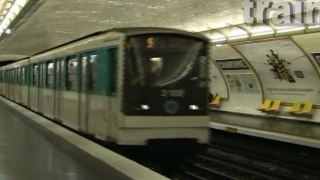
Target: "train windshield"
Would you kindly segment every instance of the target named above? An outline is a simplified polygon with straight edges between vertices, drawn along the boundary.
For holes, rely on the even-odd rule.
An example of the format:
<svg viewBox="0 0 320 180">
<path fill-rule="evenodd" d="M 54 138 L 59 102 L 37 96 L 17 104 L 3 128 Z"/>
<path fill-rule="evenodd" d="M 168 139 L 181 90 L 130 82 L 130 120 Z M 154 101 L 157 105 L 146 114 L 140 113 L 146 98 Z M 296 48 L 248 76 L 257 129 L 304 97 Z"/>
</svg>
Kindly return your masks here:
<svg viewBox="0 0 320 180">
<path fill-rule="evenodd" d="M 206 58 L 205 42 L 199 39 L 190 37 L 171 35 L 142 35 L 129 37 L 126 43 L 126 58 L 128 83 L 132 86 L 147 86 L 156 87 L 175 86 L 183 84 L 195 85 L 196 86 L 200 84 L 200 79 L 206 78 L 206 74 L 200 72 L 205 71 Z"/>
</svg>

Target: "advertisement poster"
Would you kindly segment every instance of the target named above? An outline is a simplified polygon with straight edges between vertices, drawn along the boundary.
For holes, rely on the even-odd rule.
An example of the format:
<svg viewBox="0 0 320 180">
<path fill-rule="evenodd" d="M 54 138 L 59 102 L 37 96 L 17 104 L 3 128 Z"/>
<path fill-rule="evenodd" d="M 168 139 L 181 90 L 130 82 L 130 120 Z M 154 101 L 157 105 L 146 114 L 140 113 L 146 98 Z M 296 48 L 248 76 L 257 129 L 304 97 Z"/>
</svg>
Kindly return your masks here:
<svg viewBox="0 0 320 180">
<path fill-rule="evenodd" d="M 285 102 L 302 101 L 300 102 L 310 101 L 316 104 L 320 104 L 319 92 L 320 90 L 320 83 L 314 83 L 319 81 L 319 77 L 316 72 L 310 61 L 302 51 L 289 39 L 284 39 L 282 40 L 278 40 L 255 43 L 247 44 L 235 45 L 236 49 L 243 54 L 246 59 L 250 62 L 255 69 L 261 79 L 265 95 L 265 98 L 272 99 L 277 99 Z"/>
<path fill-rule="evenodd" d="M 236 93 L 242 93 L 243 91 L 243 87 L 238 75 L 236 74 L 226 74 L 225 76 L 231 92 Z"/>
</svg>

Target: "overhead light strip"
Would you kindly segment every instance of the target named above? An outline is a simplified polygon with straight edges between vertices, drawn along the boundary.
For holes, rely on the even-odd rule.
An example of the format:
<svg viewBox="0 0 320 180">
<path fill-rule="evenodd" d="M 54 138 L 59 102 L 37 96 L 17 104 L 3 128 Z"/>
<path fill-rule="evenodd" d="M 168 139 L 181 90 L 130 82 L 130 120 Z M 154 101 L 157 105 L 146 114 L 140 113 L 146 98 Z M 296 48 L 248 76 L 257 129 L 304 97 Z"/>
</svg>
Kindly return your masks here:
<svg viewBox="0 0 320 180">
<path fill-rule="evenodd" d="M 15 0 L 12 4 L 12 1 L 7 1 L 7 3 L 5 6 L 6 8 L 2 10 L 4 11 L 0 13 L 3 14 L 3 18 L 0 23 L 0 37 L 4 32 L 9 33 L 11 33 L 11 29 L 9 29 L 9 27 L 12 22 L 18 15 L 27 3 L 30 0 Z"/>
<path fill-rule="evenodd" d="M 290 35 L 297 34 L 301 34 L 311 32 L 310 30 L 319 28 L 320 31 L 320 25 L 308 26 L 310 27 L 302 26 L 297 26 L 277 27 L 279 28 L 266 25 L 254 27 L 255 26 L 248 26 L 243 24 L 241 25 L 235 25 L 224 27 L 225 28 L 213 29 L 205 32 L 205 34 L 211 34 L 210 33 L 210 31 L 229 32 L 229 33 L 230 34 L 226 33 L 226 36 L 210 36 L 208 35 L 208 38 L 210 38 L 211 42 L 217 44 L 247 40 L 260 38 L 258 37 L 261 36 L 261 38 L 269 37 L 276 37 Z M 247 26 L 247 28 L 241 28 L 241 30 L 239 30 L 239 26 L 243 27 Z"/>
</svg>

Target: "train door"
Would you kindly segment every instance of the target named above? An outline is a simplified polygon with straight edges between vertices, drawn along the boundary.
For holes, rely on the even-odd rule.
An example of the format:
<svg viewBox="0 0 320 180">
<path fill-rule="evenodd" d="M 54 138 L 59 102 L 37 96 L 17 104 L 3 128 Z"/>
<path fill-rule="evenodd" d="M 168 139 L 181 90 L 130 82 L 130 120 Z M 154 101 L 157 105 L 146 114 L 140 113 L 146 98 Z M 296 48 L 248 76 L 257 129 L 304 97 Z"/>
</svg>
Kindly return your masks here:
<svg viewBox="0 0 320 180">
<path fill-rule="evenodd" d="M 89 81 L 88 64 L 90 62 L 91 56 L 94 54 L 92 53 L 85 53 L 80 56 L 80 60 L 81 68 L 80 72 L 81 72 L 80 80 L 80 84 L 79 103 L 79 127 L 80 131 L 88 132 L 88 125 L 89 101 L 89 89 L 88 84 Z"/>
<path fill-rule="evenodd" d="M 107 106 L 109 107 L 107 112 L 108 114 L 106 115 L 110 122 L 112 121 L 114 122 L 117 120 L 114 118 L 117 118 L 115 114 L 112 114 L 120 111 L 114 106 L 118 103 L 116 103 L 116 98 L 113 97 L 116 95 L 117 85 L 117 80 L 118 58 L 118 48 L 112 48 L 107 50 L 109 51 L 107 52 L 108 56 L 109 64 L 108 62 L 109 69 L 107 77 L 109 77 L 109 85 L 107 91 L 108 96 L 109 94 L 108 102 Z M 109 126 L 111 126 L 111 123 L 109 123 Z"/>
<path fill-rule="evenodd" d="M 88 106 L 88 131 L 92 134 L 99 138 L 105 139 L 106 138 L 111 137 L 115 129 L 112 129 L 112 124 L 116 122 L 116 112 L 118 112 L 118 109 L 116 109 L 117 103 L 118 98 L 115 98 L 116 83 L 117 61 L 117 56 L 118 48 L 109 48 L 97 51 L 97 55 L 91 55 L 90 57 L 88 69 L 89 79 L 88 87 L 90 92 Z"/>
<path fill-rule="evenodd" d="M 55 76 L 55 82 L 54 97 L 55 101 L 54 99 L 54 119 L 58 121 L 61 121 L 60 116 L 60 101 L 62 94 L 61 96 L 62 87 L 63 82 L 62 84 L 63 77 L 62 79 L 63 74 L 62 69 L 61 69 L 63 61 L 61 59 L 57 59 L 55 62 L 56 66 L 55 71 L 56 71 Z"/>
</svg>

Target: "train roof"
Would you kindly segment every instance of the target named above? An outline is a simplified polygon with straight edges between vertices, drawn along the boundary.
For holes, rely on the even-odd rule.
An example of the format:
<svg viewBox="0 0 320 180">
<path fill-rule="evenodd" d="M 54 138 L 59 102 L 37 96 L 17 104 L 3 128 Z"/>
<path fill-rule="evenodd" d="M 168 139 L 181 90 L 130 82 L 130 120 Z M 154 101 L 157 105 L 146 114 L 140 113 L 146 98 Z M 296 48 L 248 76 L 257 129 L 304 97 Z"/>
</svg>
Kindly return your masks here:
<svg viewBox="0 0 320 180">
<path fill-rule="evenodd" d="M 199 33 L 194 33 L 183 30 L 167 28 L 155 27 L 129 27 L 125 28 L 115 28 L 103 31 L 99 31 L 73 40 L 62 44 L 40 52 L 33 55 L 38 55 L 45 52 L 52 50 L 83 40 L 88 38 L 93 37 L 112 32 L 117 32 L 125 34 L 127 36 L 137 35 L 142 34 L 155 33 L 172 34 L 176 34 L 188 36 L 197 38 L 208 41 L 207 37 Z"/>
<path fill-rule="evenodd" d="M 195 37 L 200 39 L 207 40 L 209 39 L 203 35 L 199 33 L 194 33 L 183 30 L 169 28 L 153 27 L 129 27 L 127 28 L 116 28 L 108 30 L 106 31 L 109 32 L 120 32 L 125 34 L 129 36 L 134 35 L 152 33 L 163 33 L 174 34 L 178 34 Z"/>
</svg>

